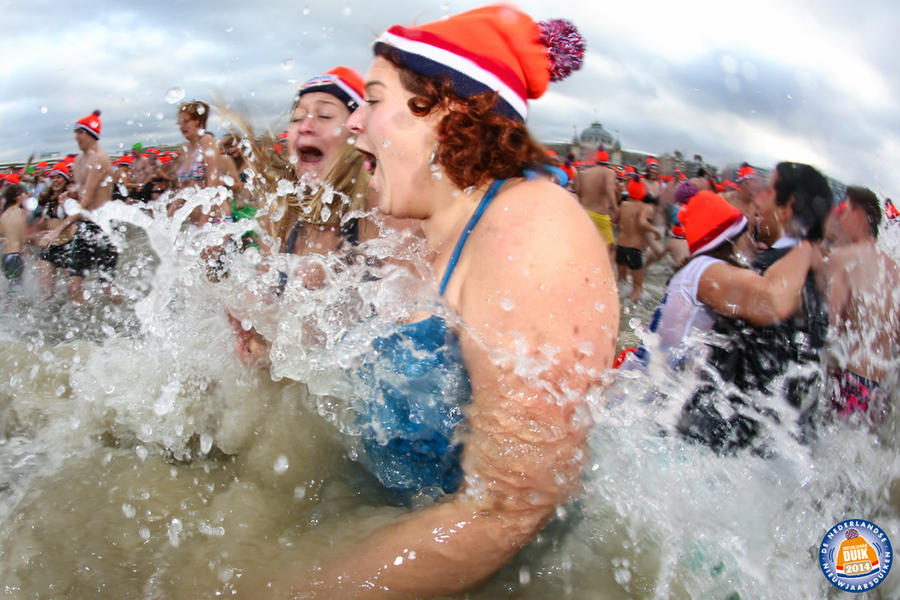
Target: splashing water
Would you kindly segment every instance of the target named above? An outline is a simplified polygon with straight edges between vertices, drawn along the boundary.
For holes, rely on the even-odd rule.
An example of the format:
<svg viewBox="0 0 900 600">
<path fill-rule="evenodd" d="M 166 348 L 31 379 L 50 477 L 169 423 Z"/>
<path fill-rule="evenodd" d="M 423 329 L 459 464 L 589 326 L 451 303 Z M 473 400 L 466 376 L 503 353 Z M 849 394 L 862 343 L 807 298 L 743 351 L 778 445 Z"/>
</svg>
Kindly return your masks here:
<svg viewBox="0 0 900 600">
<path fill-rule="evenodd" d="M 8 589 L 37 598 L 51 589 L 65 597 L 89 597 L 100 588 L 119 598 L 253 596 L 289 556 L 310 563 L 320 557 L 323 543 L 361 534 L 393 519 L 402 511 L 386 504 L 372 478 L 352 461 L 359 429 L 353 404 L 362 393 L 351 373 L 374 338 L 421 311 L 451 319 L 428 283 L 420 239 L 392 234 L 372 239 L 351 255 L 277 256 L 267 263 L 254 251 L 226 253 L 228 277 L 210 282 L 206 255 L 252 227 L 246 221 L 196 228 L 186 223 L 192 210 L 222 202 L 225 188 L 178 192 L 185 205 L 169 217 L 166 210 L 171 194 L 145 208 L 109 203 L 94 217 L 121 249 L 116 283 L 127 300 L 120 306 L 106 303 L 90 277 L 85 284 L 96 300 L 78 309 L 40 298 L 33 267 L 22 294 L 0 318 L 2 344 L 0 476 L 0 579 Z M 843 421 L 823 424 L 816 441 L 802 446 L 789 435 L 774 436 L 775 458 L 744 454 L 722 458 L 673 434 L 679 410 L 698 382 L 698 372 L 675 373 L 659 368 L 646 375 L 625 371 L 608 374 L 609 390 L 592 389 L 587 399 L 593 426 L 581 497 L 562 509 L 533 543 L 469 598 L 668 598 L 691 597 L 744 598 L 826 597 L 830 589 L 814 557 L 826 529 L 848 516 L 870 519 L 894 536 L 900 535 L 896 417 L 892 411 L 876 431 Z M 243 366 L 233 350 L 237 338 L 226 314 L 270 340 L 270 372 Z M 650 334 L 629 321 L 646 322 L 654 306 L 642 300 L 623 325 L 621 344 L 654 343 Z M 493 357 L 526 376 L 551 368 L 557 350 L 527 359 L 520 353 Z M 647 294 L 661 296 L 667 274 L 657 262 L 648 269 Z M 900 230 L 884 230 L 880 246 L 896 257 L 900 251 Z M 303 275 L 316 268 L 325 274 L 325 286 L 308 286 Z M 890 576 L 879 589 L 885 597 L 897 597 L 899 579 Z M 289 275 L 283 292 L 276 294 L 280 270 Z M 504 310 L 515 310 L 511 298 L 501 298 Z M 273 196 L 295 189 L 286 181 Z M 384 560 L 415 560 L 414 554 Z"/>
<path fill-rule="evenodd" d="M 167 103 L 171 104 L 175 104 L 181 101 L 185 96 L 185 89 L 178 87 L 172 87 L 165 93 L 164 99 Z"/>
</svg>

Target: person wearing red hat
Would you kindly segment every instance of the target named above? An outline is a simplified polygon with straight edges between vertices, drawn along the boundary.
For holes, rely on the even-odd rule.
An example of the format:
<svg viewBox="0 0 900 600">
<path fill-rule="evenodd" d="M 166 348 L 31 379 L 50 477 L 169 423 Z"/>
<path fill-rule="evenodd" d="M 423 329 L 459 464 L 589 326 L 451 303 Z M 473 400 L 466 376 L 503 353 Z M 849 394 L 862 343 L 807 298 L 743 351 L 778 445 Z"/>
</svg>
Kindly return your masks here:
<svg viewBox="0 0 900 600">
<path fill-rule="evenodd" d="M 32 242 L 38 244 L 44 232 L 52 231 L 67 217 L 62 204 L 67 197 L 73 197 L 77 194 L 70 182 L 68 163 L 61 161 L 53 165 L 49 173 L 51 183 L 40 195 L 38 199 L 39 206 L 37 215 L 32 224 L 33 233 Z M 67 269 L 71 247 L 71 242 L 77 225 L 71 223 L 50 245 L 41 248 L 38 265 L 41 291 L 45 299 L 51 298 L 55 287 L 57 270 Z"/>
<path fill-rule="evenodd" d="M 736 251 L 737 240 L 747 232 L 748 222 L 742 212 L 716 193 L 705 190 L 695 194 L 679 212 L 679 221 L 683 224 L 691 260 L 670 279 L 661 308 L 659 323 L 655 331 L 659 334 L 661 347 L 667 350 L 688 338 L 692 331 L 704 333 L 712 329 L 718 314 L 731 318 L 742 318 L 755 325 L 769 325 L 786 319 L 799 308 L 800 292 L 813 258 L 812 246 L 808 244 L 800 247 L 790 260 L 779 261 L 777 269 L 771 269 L 763 276 L 741 264 Z"/>
<path fill-rule="evenodd" d="M 900 337 L 897 325 L 900 321 L 900 268 L 895 260 L 878 247 L 877 240 L 883 213 L 877 197 L 870 189 L 851 185 L 846 191 L 846 200 L 831 217 L 845 242 L 837 246 L 830 254 L 826 272 L 828 305 L 831 328 L 829 336 L 832 350 L 829 354 L 833 387 L 836 388 L 832 398 L 833 407 L 843 415 L 858 411 L 869 411 L 874 416 L 887 409 L 883 383 L 893 375 L 900 372 Z"/>
<path fill-rule="evenodd" d="M 261 219 L 262 225 L 279 244 L 281 252 L 302 255 L 331 253 L 345 242 L 352 244 L 359 242 L 364 219 L 348 219 L 347 214 L 364 211 L 367 207 L 369 173 L 366 169 L 364 157 L 354 150 L 346 121 L 362 102 L 365 91 L 362 77 L 354 70 L 345 66 L 337 66 L 324 73 L 306 80 L 299 88 L 294 99 L 288 129 L 279 135 L 274 157 L 267 157 L 263 152 L 263 160 L 274 164 L 258 166 L 255 170 L 264 174 L 273 171 L 287 175 L 266 183 L 274 190 L 285 180 L 296 180 L 296 193 L 286 195 L 282 192 L 273 195 L 282 206 L 268 208 Z M 269 341 L 254 329 L 245 329 L 240 326 L 240 315 L 233 314 L 233 325 L 238 338 L 237 350 L 239 358 L 246 364 L 260 366 L 268 362 Z M 305 285 L 318 288 L 325 279 L 324 269 L 313 267 L 303 275 Z M 287 285 L 288 275 L 282 272 L 282 284 Z M 271 214 L 278 214 L 277 220 L 268 219 Z"/>
<path fill-rule="evenodd" d="M 608 165 L 608 156 L 601 156 L 606 153 L 601 148 L 598 152 L 598 164 L 577 172 L 574 181 L 574 190 L 581 203 L 594 223 L 606 244 L 611 261 L 615 251 L 615 238 L 613 228 L 613 224 L 618 207 L 618 197 L 617 178 L 615 173 Z M 599 158 L 606 158 L 602 162 Z"/>
<path fill-rule="evenodd" d="M 284 245 L 284 251 L 302 254 L 329 252 L 340 244 L 343 238 L 341 230 L 345 214 L 365 209 L 369 176 L 364 164 L 364 160 L 348 141 L 351 135 L 346 123 L 351 114 L 363 102 L 364 88 L 362 77 L 353 69 L 339 65 L 323 74 L 310 78 L 301 85 L 295 98 L 289 127 L 283 140 L 294 175 L 303 191 L 288 205 L 285 217 L 280 220 L 276 236 Z M 355 220 L 352 225 L 356 234 Z"/>
<path fill-rule="evenodd" d="M 418 374 L 415 393 L 376 394 L 357 411 L 364 432 L 359 442 L 359 461 L 389 490 L 398 495 L 437 494 L 437 501 L 373 532 L 368 538 L 342 548 L 346 554 L 309 573 L 292 589 L 318 597 L 430 597 L 460 593 L 482 582 L 528 544 L 577 487 L 585 449 L 585 427 L 571 417 L 585 407 L 587 389 L 612 361 L 620 311 L 604 244 L 574 196 L 538 174 L 529 179 L 525 171 L 537 172 L 551 159 L 524 127 L 528 99 L 542 95 L 551 79 L 561 78 L 580 65 L 583 45 L 570 23 L 552 22 L 541 25 L 510 6 L 489 6 L 414 27 L 393 26 L 375 41 L 375 57 L 366 80 L 366 102 L 348 120 L 359 150 L 372 164 L 371 188 L 382 211 L 396 217 L 421 219 L 438 295 L 458 319 L 437 314 L 402 326 L 391 338 L 379 338 L 366 360 L 390 360 L 396 373 Z M 379 420 L 394 412 L 420 414 L 444 407 L 446 419 L 427 418 L 411 427 L 407 419 L 394 421 L 387 431 Z M 540 361 L 546 367 L 522 370 L 515 365 Z M 553 348 L 552 364 L 546 361 L 545 348 Z M 455 384 L 449 387 L 436 384 L 443 377 Z M 385 556 L 408 557 L 387 563 Z"/>
<path fill-rule="evenodd" d="M 627 195 L 618 210 L 615 221 L 618 227 L 618 237 L 615 249 L 615 261 L 618 273 L 618 281 L 626 282 L 630 273 L 632 284 L 630 298 L 631 302 L 637 302 L 643 292 L 644 272 L 644 263 L 643 254 L 650 244 L 648 239 L 651 235 L 657 240 L 662 236 L 651 220 L 657 208 L 652 202 L 646 202 L 647 193 L 645 183 L 635 171 L 628 176 L 626 187 Z"/>
<path fill-rule="evenodd" d="M 108 155 L 99 145 L 101 129 L 100 111 L 96 110 L 91 114 L 78 120 L 74 128 L 76 141 L 81 152 L 72 164 L 72 176 L 75 198 L 80 205 L 81 211 L 68 215 L 39 241 L 43 249 L 58 245 L 69 225 L 76 224 L 69 260 L 68 296 L 74 302 L 80 304 L 84 302 L 82 284 L 90 269 L 96 266 L 105 291 L 114 302 L 120 300 L 113 284 L 113 276 L 118 257 L 118 251 L 111 240 L 91 218 L 90 213 L 103 207 L 112 197 L 112 166 Z"/>
<path fill-rule="evenodd" d="M 816 274 L 823 272 L 823 261 L 818 251 L 824 232 L 824 221 L 831 209 L 832 191 L 826 178 L 810 165 L 784 162 L 777 165 L 764 192 L 757 194 L 757 199 L 774 207 L 775 222 L 783 227 L 783 235 L 773 247 L 753 257 L 752 269 L 728 264 L 712 265 L 701 277 L 698 297 L 719 314 L 715 327 L 718 343 L 710 344 L 708 359 L 718 378 L 729 383 L 730 393 L 724 398 L 715 391 L 721 386 L 703 386 L 684 407 L 678 429 L 687 437 L 721 452 L 731 452 L 750 446 L 767 453 L 765 429 L 789 422 L 803 439 L 810 435 L 824 382 L 821 357 L 828 338 L 828 317 L 826 301 L 817 287 Z M 732 213 L 744 214 L 729 204 Z M 721 411 L 722 401 L 732 404 Z"/>
</svg>

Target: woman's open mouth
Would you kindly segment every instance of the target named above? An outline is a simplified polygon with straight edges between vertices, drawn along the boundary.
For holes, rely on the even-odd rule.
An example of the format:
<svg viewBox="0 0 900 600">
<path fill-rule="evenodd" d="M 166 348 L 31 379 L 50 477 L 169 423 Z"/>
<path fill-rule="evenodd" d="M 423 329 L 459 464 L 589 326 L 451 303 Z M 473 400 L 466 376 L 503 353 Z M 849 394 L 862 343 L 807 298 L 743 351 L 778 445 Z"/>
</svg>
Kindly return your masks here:
<svg viewBox="0 0 900 600">
<path fill-rule="evenodd" d="M 298 149 L 298 156 L 301 163 L 308 164 L 313 164 L 321 162 L 324 156 L 323 152 L 320 149 L 313 146 L 303 146 Z"/>
<path fill-rule="evenodd" d="M 376 159 L 374 155 L 370 153 L 360 149 L 357 146 L 356 150 L 365 158 L 364 165 L 365 169 L 369 172 L 370 175 L 374 174 L 377 164 Z"/>
</svg>

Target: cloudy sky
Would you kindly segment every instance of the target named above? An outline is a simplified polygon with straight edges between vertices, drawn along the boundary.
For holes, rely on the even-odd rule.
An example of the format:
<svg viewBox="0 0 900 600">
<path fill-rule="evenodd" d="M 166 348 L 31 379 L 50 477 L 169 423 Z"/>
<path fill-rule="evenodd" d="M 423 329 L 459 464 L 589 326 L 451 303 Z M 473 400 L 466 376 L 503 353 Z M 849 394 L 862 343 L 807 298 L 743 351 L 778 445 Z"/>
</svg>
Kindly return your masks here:
<svg viewBox="0 0 900 600">
<path fill-rule="evenodd" d="M 851 4 L 834 0 L 760 0 L 745 2 L 647 0 L 634 4 L 573 0 L 515 2 L 538 20 L 563 16 L 575 22 L 587 40 L 585 67 L 532 103 L 529 125 L 538 140 L 567 140 L 596 120 L 619 137 L 625 147 L 659 154 L 678 150 L 720 165 L 746 160 L 767 167 L 782 159 L 809 162 L 845 183 L 861 183 L 895 199 L 900 191 L 900 171 L 891 162 L 900 155 L 900 71 L 896 64 L 900 6 L 892 0 L 865 0 Z M 71 124 L 96 108 L 102 109 L 102 146 L 113 154 L 139 140 L 145 145 L 179 142 L 174 113 L 179 99 L 200 99 L 227 104 L 248 116 L 257 129 L 283 130 L 297 84 L 340 63 L 366 72 L 373 39 L 389 25 L 426 22 L 485 3 L 459 0 L 247 0 L 36 2 L 0 2 L 5 24 L 0 43 L 5 68 L 0 81 L 0 161 L 22 160 L 32 153 L 76 151 Z M 222 120 L 213 120 L 210 127 L 218 136 L 225 131 Z"/>
</svg>

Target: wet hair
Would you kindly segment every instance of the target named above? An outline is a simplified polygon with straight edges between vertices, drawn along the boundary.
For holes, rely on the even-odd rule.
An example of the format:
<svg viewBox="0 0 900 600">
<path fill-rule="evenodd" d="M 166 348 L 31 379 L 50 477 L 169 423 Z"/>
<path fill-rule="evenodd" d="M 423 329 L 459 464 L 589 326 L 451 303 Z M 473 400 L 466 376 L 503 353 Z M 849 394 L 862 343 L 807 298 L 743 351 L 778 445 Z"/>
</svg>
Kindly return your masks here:
<svg viewBox="0 0 900 600">
<path fill-rule="evenodd" d="M 407 103 L 413 115 L 423 117 L 441 108 L 448 111 L 437 126 L 438 144 L 433 161 L 442 167 L 450 180 L 460 189 L 479 185 L 487 181 L 521 176 L 526 169 L 539 169 L 551 162 L 543 147 L 533 139 L 523 124 L 500 114 L 496 109 L 498 92 L 487 92 L 464 98 L 454 92 L 449 80 L 422 76 L 405 67 L 395 55 L 397 51 L 389 46 L 381 46 L 378 54 L 393 64 L 399 71 L 402 85 L 415 96 Z"/>
<path fill-rule="evenodd" d="M 193 100 L 193 101 L 181 104 L 178 109 L 179 114 L 185 113 L 191 120 L 196 120 L 202 129 L 206 129 L 208 117 L 210 113 L 210 106 L 205 102 Z"/>
<path fill-rule="evenodd" d="M 22 193 L 28 192 L 24 186 L 17 184 L 12 184 L 5 188 L 3 192 L 3 197 L 4 201 L 2 210 L 4 211 L 15 203 L 16 198 Z"/>
<path fill-rule="evenodd" d="M 827 180 L 818 170 L 806 164 L 789 162 L 781 162 L 776 166 L 775 191 L 775 202 L 777 206 L 786 206 L 793 199 L 792 209 L 795 223 L 802 233 L 803 238 L 813 242 L 820 241 L 823 237 L 825 220 L 830 212 L 833 202 L 833 194 Z"/>
<path fill-rule="evenodd" d="M 847 198 L 853 206 L 860 208 L 865 212 L 868 225 L 873 237 L 877 239 L 878 232 L 882 217 L 882 212 L 880 204 L 874 192 L 867 188 L 860 186 L 849 186 L 846 191 Z"/>
</svg>

